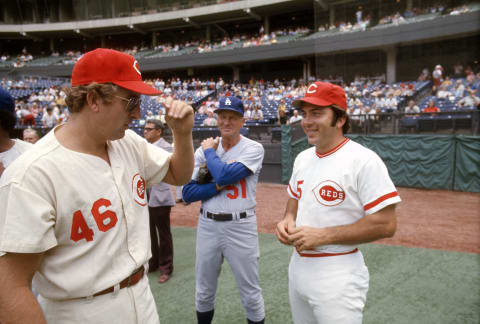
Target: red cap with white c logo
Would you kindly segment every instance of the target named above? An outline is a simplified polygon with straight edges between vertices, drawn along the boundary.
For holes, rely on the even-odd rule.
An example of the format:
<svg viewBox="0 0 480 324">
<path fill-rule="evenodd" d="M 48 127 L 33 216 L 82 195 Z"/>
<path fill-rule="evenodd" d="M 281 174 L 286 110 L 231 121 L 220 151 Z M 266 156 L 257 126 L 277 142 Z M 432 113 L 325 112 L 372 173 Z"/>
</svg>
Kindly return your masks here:
<svg viewBox="0 0 480 324">
<path fill-rule="evenodd" d="M 309 103 L 313 105 L 324 107 L 329 106 L 335 106 L 335 107 L 347 111 L 347 104 L 345 92 L 343 88 L 337 85 L 331 83 L 318 81 L 320 82 L 311 83 L 308 87 L 306 93 L 304 97 L 299 99 L 292 102 L 292 104 L 295 108 L 300 109 L 303 103 Z"/>
<path fill-rule="evenodd" d="M 99 48 L 98 49 L 85 53 L 77 62 L 74 67 L 72 73 L 72 86 L 87 85 L 94 82 L 101 83 L 112 83 L 124 88 L 141 94 L 150 95 L 158 95 L 162 93 L 144 82 L 143 82 L 138 63 L 133 56 L 115 50 Z"/>
</svg>

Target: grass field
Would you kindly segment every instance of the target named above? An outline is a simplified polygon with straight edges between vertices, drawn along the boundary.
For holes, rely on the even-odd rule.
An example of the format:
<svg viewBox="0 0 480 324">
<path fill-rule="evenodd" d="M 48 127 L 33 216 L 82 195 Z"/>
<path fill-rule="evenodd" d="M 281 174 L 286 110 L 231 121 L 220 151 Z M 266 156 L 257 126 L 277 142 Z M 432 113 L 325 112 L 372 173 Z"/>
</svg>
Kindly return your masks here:
<svg viewBox="0 0 480 324">
<path fill-rule="evenodd" d="M 390 324 L 469 323 L 480 324 L 480 255 L 474 254 L 380 245 L 376 244 L 365 244 L 361 248 L 370 272 L 370 288 L 364 313 L 364 324 Z M 157 305 L 162 324 L 173 324 L 196 323 L 194 300 L 195 228 L 172 228 L 175 248 L 174 273 L 170 281 L 161 285 L 157 283 L 158 272 L 149 274 L 150 282 Z M 281 245 L 272 234 L 260 234 L 260 283 L 265 301 L 266 323 L 285 324 L 292 323 L 287 290 L 287 268 L 292 248 Z M 225 261 L 220 278 L 213 324 L 227 324 L 246 323 L 238 292 L 231 271 Z"/>
</svg>

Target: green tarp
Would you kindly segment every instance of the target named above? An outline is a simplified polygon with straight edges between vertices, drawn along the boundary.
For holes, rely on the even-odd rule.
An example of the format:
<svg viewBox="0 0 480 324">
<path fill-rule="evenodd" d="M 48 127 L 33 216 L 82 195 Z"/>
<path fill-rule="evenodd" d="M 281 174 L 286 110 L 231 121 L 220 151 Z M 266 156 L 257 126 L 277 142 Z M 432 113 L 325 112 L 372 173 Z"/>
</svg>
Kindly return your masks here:
<svg viewBox="0 0 480 324">
<path fill-rule="evenodd" d="M 382 158 L 386 165 L 393 181 L 397 186 L 434 189 L 444 189 L 475 192 L 480 192 L 480 137 L 471 136 L 414 135 L 347 135 L 353 140 L 373 150 Z M 282 182 L 287 184 L 291 173 L 294 160 L 298 153 L 309 147 L 305 137 L 292 143 L 289 127 L 285 125 L 282 129 Z"/>
<path fill-rule="evenodd" d="M 459 191 L 476 192 L 480 192 L 480 137 L 470 136 L 456 136 L 456 163 L 454 189 Z"/>
</svg>

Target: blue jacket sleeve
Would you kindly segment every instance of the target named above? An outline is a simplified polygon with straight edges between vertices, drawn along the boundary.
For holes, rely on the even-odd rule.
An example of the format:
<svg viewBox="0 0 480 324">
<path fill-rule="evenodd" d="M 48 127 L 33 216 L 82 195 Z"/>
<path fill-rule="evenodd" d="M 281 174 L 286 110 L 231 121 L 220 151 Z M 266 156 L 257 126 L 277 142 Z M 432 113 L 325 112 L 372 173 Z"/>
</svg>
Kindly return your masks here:
<svg viewBox="0 0 480 324">
<path fill-rule="evenodd" d="M 216 188 L 216 183 L 214 182 L 206 184 L 198 184 L 195 180 L 191 180 L 188 184 L 184 185 L 182 191 L 182 198 L 185 202 L 190 203 L 201 200 L 206 200 L 216 195 L 218 192 Z"/>
<path fill-rule="evenodd" d="M 211 148 L 204 151 L 207 166 L 212 176 L 216 182 L 219 186 L 223 186 L 227 185 L 234 184 L 248 176 L 253 172 L 240 162 L 236 162 L 229 164 L 222 162 L 218 156 L 213 148 Z"/>
</svg>

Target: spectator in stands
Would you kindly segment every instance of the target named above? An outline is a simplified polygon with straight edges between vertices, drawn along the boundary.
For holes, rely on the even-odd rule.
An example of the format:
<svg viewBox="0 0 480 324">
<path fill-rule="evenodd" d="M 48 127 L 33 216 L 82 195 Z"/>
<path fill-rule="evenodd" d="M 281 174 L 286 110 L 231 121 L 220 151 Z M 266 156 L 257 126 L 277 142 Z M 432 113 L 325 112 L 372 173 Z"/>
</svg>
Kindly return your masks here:
<svg viewBox="0 0 480 324">
<path fill-rule="evenodd" d="M 360 104 L 354 107 L 351 113 L 351 119 L 353 128 L 358 127 L 362 128 L 364 123 L 365 117 L 366 116 L 362 116 L 365 114 L 364 107 L 363 103 L 360 103 Z"/>
<path fill-rule="evenodd" d="M 28 126 L 35 126 L 35 120 L 34 116 L 23 101 L 17 105 L 17 117 L 20 121 L 21 125 Z"/>
<path fill-rule="evenodd" d="M 410 100 L 407 107 L 405 109 L 405 115 L 412 116 L 413 116 L 420 113 L 420 108 L 416 105 L 414 100 Z"/>
<path fill-rule="evenodd" d="M 458 62 L 454 65 L 453 70 L 454 68 L 454 76 L 455 78 L 459 78 L 463 77 L 463 65 L 459 62 Z"/>
<path fill-rule="evenodd" d="M 441 65 L 436 65 L 434 71 L 432 72 L 433 86 L 433 92 L 435 93 L 443 80 L 443 69 Z"/>
<path fill-rule="evenodd" d="M 365 106 L 365 107 L 364 113 L 368 116 L 365 117 L 370 121 L 374 121 L 378 120 L 378 118 L 376 108 L 374 102 L 372 106 L 373 107 Z"/>
<path fill-rule="evenodd" d="M 39 140 L 39 136 L 37 131 L 34 129 L 30 128 L 26 128 L 23 132 L 23 139 L 24 141 L 29 143 L 34 144 Z"/>
<path fill-rule="evenodd" d="M 283 110 L 286 114 L 286 105 L 284 99 L 282 99 L 281 98 L 280 103 L 277 109 L 280 111 L 281 110 Z"/>
<path fill-rule="evenodd" d="M 357 95 L 355 90 L 352 90 L 356 93 L 352 97 L 348 102 L 348 106 L 351 107 L 358 106 L 361 102 L 360 98 Z M 360 96 L 360 93 L 359 94 Z"/>
<path fill-rule="evenodd" d="M 280 125 L 288 125 L 289 121 L 285 111 L 283 110 L 278 110 L 277 115 L 277 120 Z"/>
<path fill-rule="evenodd" d="M 424 68 L 422 71 L 422 72 L 418 78 L 417 81 L 422 82 L 422 81 L 426 81 L 430 79 L 430 76 L 428 68 Z"/>
<path fill-rule="evenodd" d="M 60 108 L 60 114 L 58 116 L 58 121 L 59 123 L 63 123 L 67 121 L 70 115 L 68 108 L 69 107 L 65 107 L 67 106 Z"/>
<path fill-rule="evenodd" d="M 469 108 L 473 109 L 479 106 L 480 104 L 480 98 L 475 95 L 475 90 L 471 89 L 469 91 L 469 95 L 465 97 L 458 102 L 458 106 L 462 108 Z"/>
<path fill-rule="evenodd" d="M 433 113 L 440 112 L 440 109 L 434 105 L 436 104 L 432 98 L 430 101 L 429 99 L 428 105 L 424 110 L 425 113 Z"/>
<path fill-rule="evenodd" d="M 263 115 L 263 111 L 262 113 L 261 106 L 259 104 L 255 104 L 254 109 L 252 112 L 252 119 L 258 121 L 259 121 L 263 120 L 264 116 Z"/>
<path fill-rule="evenodd" d="M 149 120 L 156 119 L 152 111 L 150 109 L 147 113 L 146 117 L 144 118 L 148 121 Z"/>
<path fill-rule="evenodd" d="M 293 114 L 290 118 L 289 123 L 291 124 L 296 122 L 302 120 L 303 117 L 302 116 L 298 114 L 298 110 L 296 108 L 293 112 Z"/>
<path fill-rule="evenodd" d="M 19 156 L 24 152 L 31 147 L 31 144 L 25 142 L 17 139 L 10 139 L 9 135 L 14 128 L 16 121 L 14 100 L 10 93 L 0 87 L 0 177 L 5 169 Z"/>
<path fill-rule="evenodd" d="M 454 93 L 455 97 L 459 98 L 463 98 L 464 96 L 465 87 L 462 81 L 460 79 L 456 81 L 456 84 L 454 89 Z"/>
<path fill-rule="evenodd" d="M 441 86 L 443 86 L 447 88 L 451 86 L 453 83 L 450 77 L 448 76 L 447 75 L 441 84 Z"/>
<path fill-rule="evenodd" d="M 467 88 L 472 89 L 477 89 L 476 78 L 475 74 L 470 70 L 467 75 L 466 80 L 467 78 Z"/>
<path fill-rule="evenodd" d="M 375 102 L 375 104 L 377 108 L 381 110 L 385 108 L 386 104 L 386 103 L 385 99 L 382 93 L 381 93 L 376 97 Z"/>
<path fill-rule="evenodd" d="M 356 20 L 359 25 L 362 21 L 362 6 L 359 6 L 358 9 L 355 14 L 356 16 Z"/>
<path fill-rule="evenodd" d="M 161 121 L 163 125 L 166 125 L 166 122 L 164 112 L 162 108 L 160 109 L 158 109 L 157 116 L 156 114 L 155 118 Z"/>
<path fill-rule="evenodd" d="M 385 102 L 385 107 L 388 113 L 389 112 L 393 112 L 397 111 L 398 103 L 393 91 L 389 94 L 389 96 Z"/>
<path fill-rule="evenodd" d="M 249 106 L 247 106 L 245 107 L 244 118 L 246 120 L 251 120 L 252 118 L 252 111 L 251 111 Z"/>
<path fill-rule="evenodd" d="M 214 112 L 209 110 L 208 113 L 208 117 L 203 121 L 202 126 L 216 126 L 217 124 L 217 120 L 214 116 Z"/>
<path fill-rule="evenodd" d="M 55 127 L 58 123 L 58 117 L 53 113 L 53 109 L 51 106 L 47 106 L 46 111 L 43 116 L 42 119 L 42 124 L 44 127 L 51 128 Z"/>
<path fill-rule="evenodd" d="M 453 95 L 450 91 L 447 90 L 447 86 L 445 86 L 442 82 L 442 84 L 437 92 L 437 98 L 442 99 L 447 99 Z"/>
</svg>

